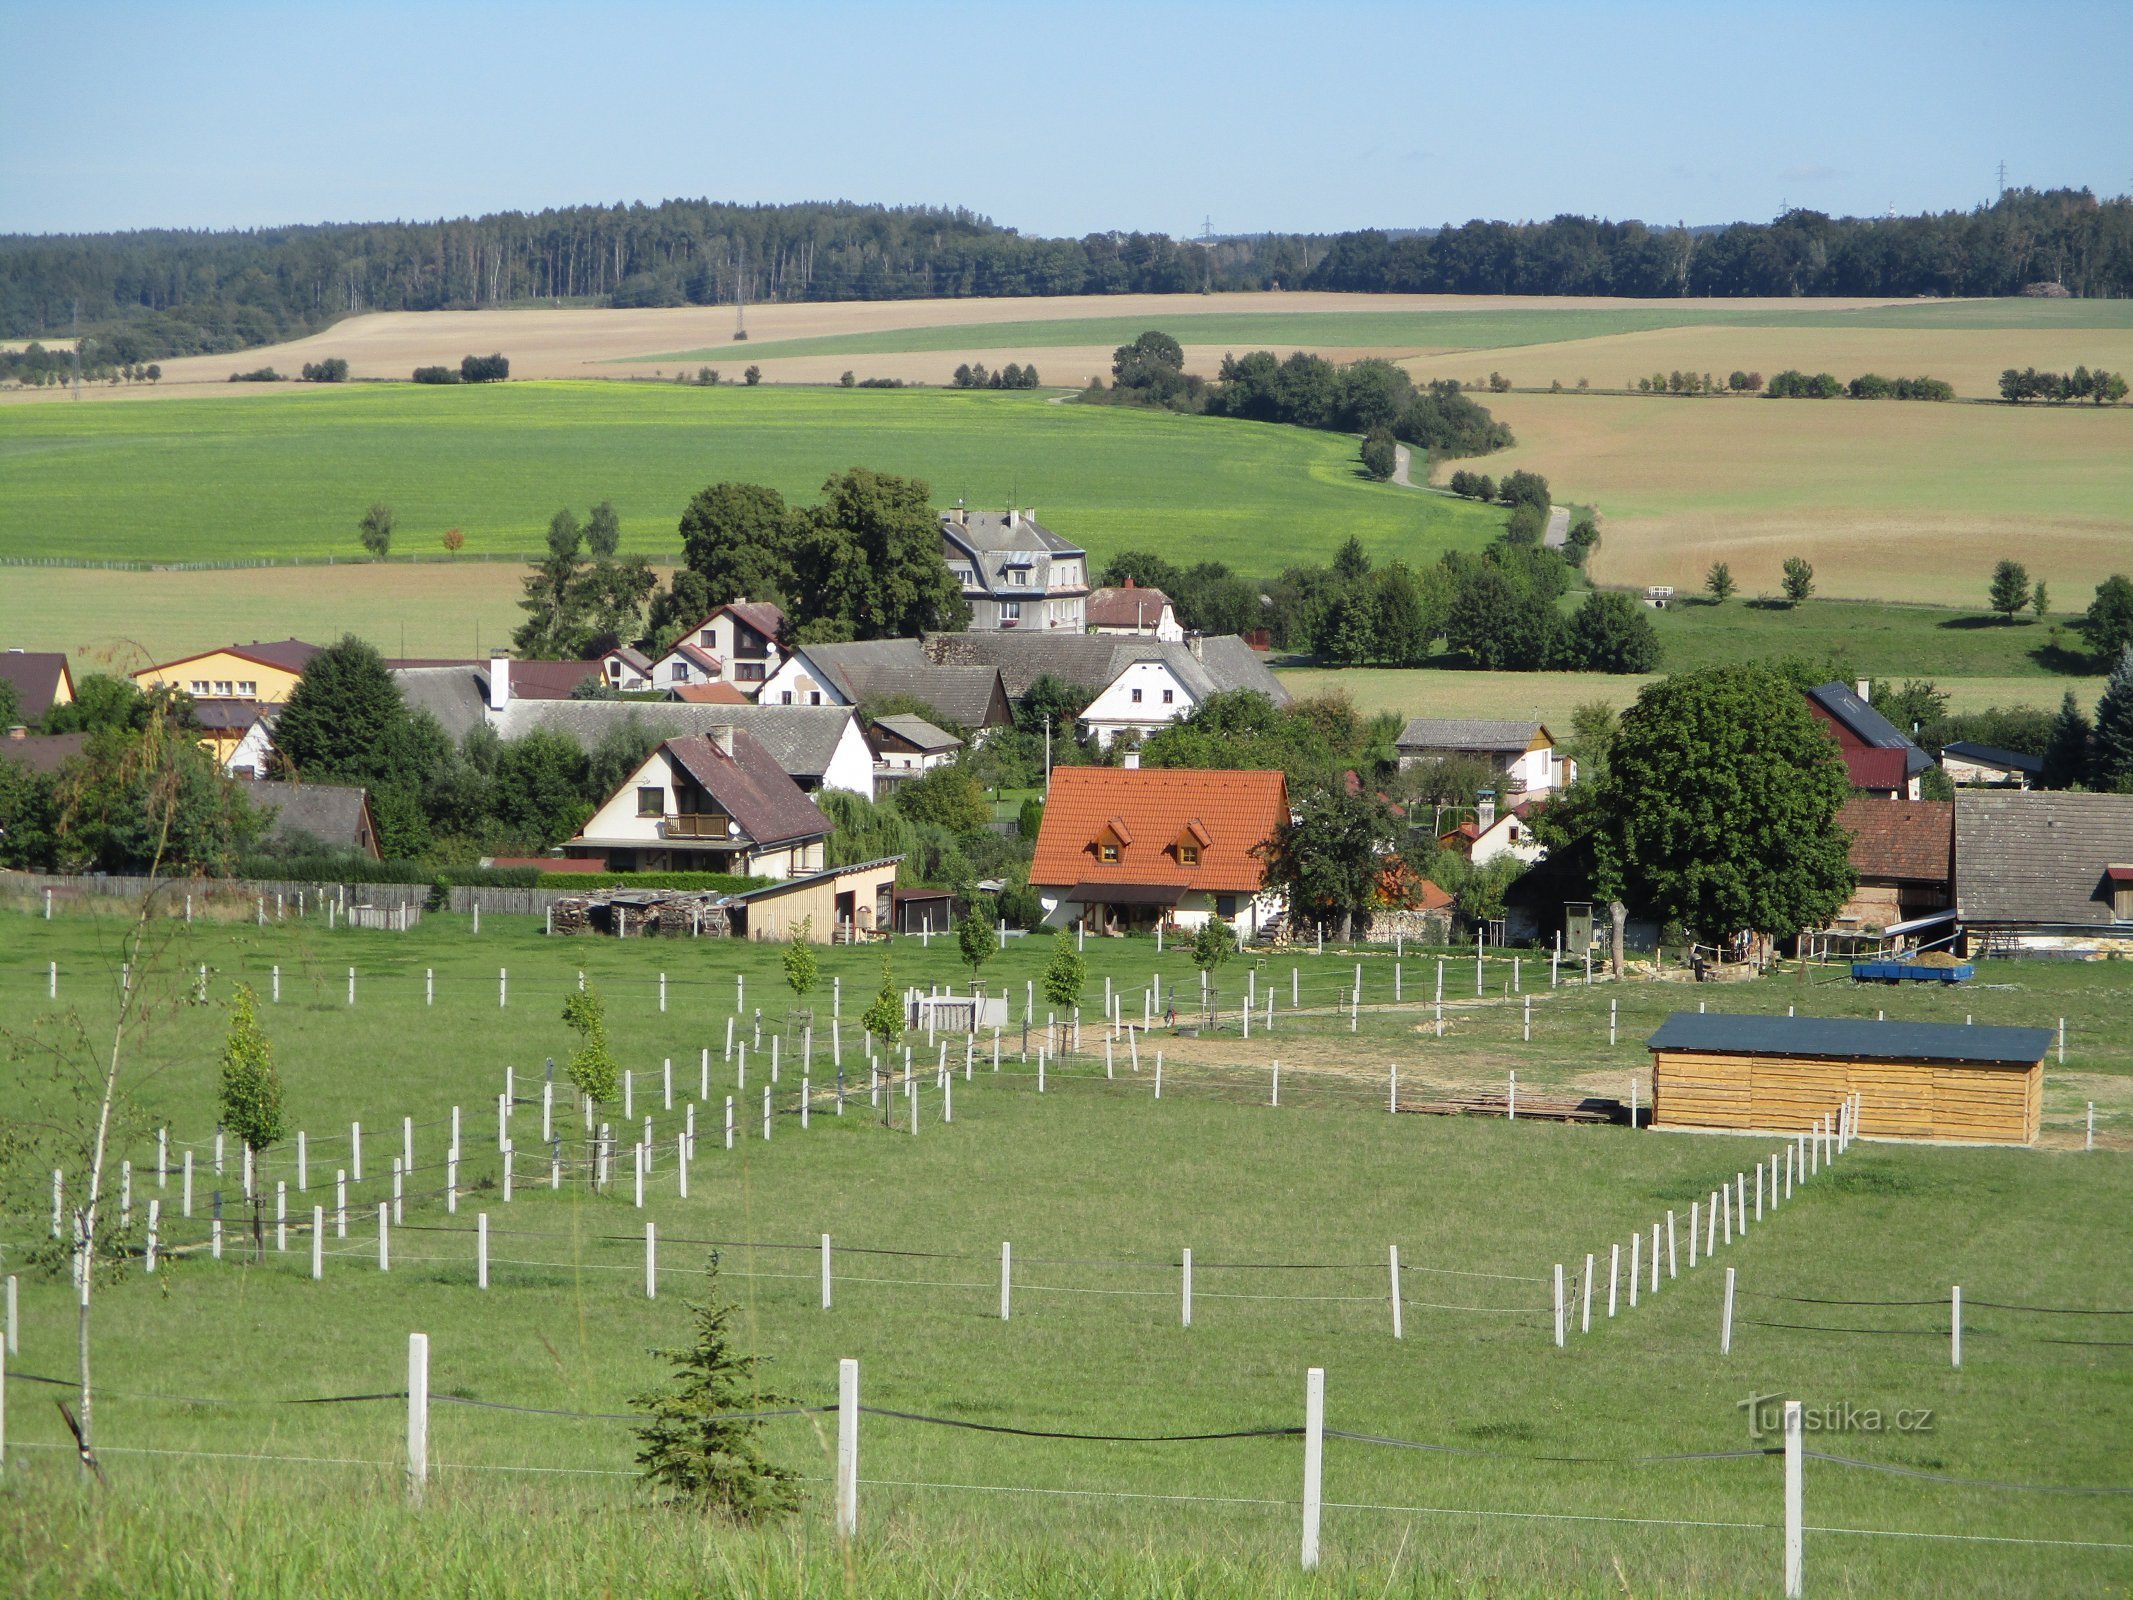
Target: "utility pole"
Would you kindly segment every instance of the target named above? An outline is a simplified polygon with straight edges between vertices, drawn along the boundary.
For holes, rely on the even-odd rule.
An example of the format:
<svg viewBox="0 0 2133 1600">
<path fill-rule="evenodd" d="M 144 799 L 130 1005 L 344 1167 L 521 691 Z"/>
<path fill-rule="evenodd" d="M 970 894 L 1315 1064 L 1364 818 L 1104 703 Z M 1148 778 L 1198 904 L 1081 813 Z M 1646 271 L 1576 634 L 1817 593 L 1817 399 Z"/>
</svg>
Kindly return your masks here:
<svg viewBox="0 0 2133 1600">
<path fill-rule="evenodd" d="M 2007 167 L 2004 158 L 1998 162 L 1996 173 L 1997 179 L 1997 193 L 2003 195 L 2007 192 Z"/>
</svg>

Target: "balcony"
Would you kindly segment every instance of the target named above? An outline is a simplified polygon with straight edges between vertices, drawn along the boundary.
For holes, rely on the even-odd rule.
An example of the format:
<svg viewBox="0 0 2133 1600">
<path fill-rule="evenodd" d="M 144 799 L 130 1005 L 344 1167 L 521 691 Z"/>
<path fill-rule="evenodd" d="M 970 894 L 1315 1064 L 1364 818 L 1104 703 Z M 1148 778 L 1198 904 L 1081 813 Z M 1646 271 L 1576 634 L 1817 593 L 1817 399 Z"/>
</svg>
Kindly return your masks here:
<svg viewBox="0 0 2133 1600">
<path fill-rule="evenodd" d="M 733 820 L 722 813 L 700 813 L 696 814 L 670 814 L 661 818 L 660 829 L 663 838 L 727 842 L 741 842 L 741 836 L 737 831 L 729 832 Z"/>
</svg>

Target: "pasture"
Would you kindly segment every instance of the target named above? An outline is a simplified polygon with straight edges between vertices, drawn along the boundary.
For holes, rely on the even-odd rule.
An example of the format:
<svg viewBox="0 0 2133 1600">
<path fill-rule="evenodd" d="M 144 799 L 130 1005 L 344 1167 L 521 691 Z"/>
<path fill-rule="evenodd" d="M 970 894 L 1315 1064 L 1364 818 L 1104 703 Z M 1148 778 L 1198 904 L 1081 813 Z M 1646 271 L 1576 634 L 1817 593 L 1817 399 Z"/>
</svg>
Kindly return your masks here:
<svg viewBox="0 0 2133 1600">
<path fill-rule="evenodd" d="M 1946 1291 L 2004 1307 L 2121 1305 L 2133 1049 L 2112 1022 L 2125 1000 L 2122 964 L 1997 966 L 1969 993 L 1861 992 L 1822 973 L 1709 991 L 1649 982 L 1549 985 L 1545 961 L 1490 957 L 1476 998 L 1471 952 L 1448 955 L 1444 1038 L 1430 1017 L 1436 953 L 1407 951 L 1394 1006 L 1391 952 L 1265 955 L 1251 981 L 1278 998 L 1274 1034 L 1238 1035 L 1239 963 L 1223 969 L 1221 1025 L 1194 1040 L 1159 1029 L 1105 1055 L 1095 1016 L 1106 977 L 1137 1007 L 1151 973 L 1191 994 L 1192 968 L 1146 940 L 1090 941 L 1082 1049 L 1038 1081 L 1010 1028 L 999 1073 L 952 1041 L 953 1122 L 919 1034 L 916 1137 L 899 1087 L 873 1112 L 854 1037 L 843 1034 L 851 1102 L 836 1116 L 824 1056 L 834 976 L 847 1022 L 880 979 L 879 950 L 824 951 L 810 1125 L 798 1126 L 797 1032 L 787 1032 L 773 1138 L 757 1123 L 767 1047 L 749 1052 L 747 1089 L 721 1046 L 742 978 L 741 1042 L 787 1024 L 773 947 L 543 939 L 524 919 L 432 917 L 405 936 L 207 919 L 204 908 L 140 977 L 156 1015 L 127 1137 L 137 1207 L 161 1199 L 163 1261 L 98 1292 L 95 1333 L 108 1493 L 80 1491 L 37 1377 L 71 1374 L 68 1286 L 23 1273 L 20 1352 L 12 1357 L 0 1553 L 33 1594 L 72 1592 L 81 1550 L 119 1587 L 177 1593 L 415 1593 L 497 1562 L 517 1592 L 573 1594 L 623 1569 L 649 1594 L 774 1584 L 802 1594 L 937 1593 L 942 1582 L 1013 1593 L 1769 1592 L 1778 1566 L 1778 1474 L 1738 1404 L 1750 1393 L 1935 1413 L 1931 1432 L 1823 1436 L 1807 1466 L 1809 1592 L 2050 1594 L 2122 1586 L 2129 1570 L 2119 1499 L 2006 1487 L 2120 1486 L 2129 1365 L 2107 1320 L 1975 1307 L 1960 1370 L 1947 1363 Z M 1390 1067 L 1404 1102 L 1471 1086 L 1625 1094 L 1657 1018 L 1706 995 L 1725 1007 L 2070 1022 L 2067 1067 L 2047 1069 L 2047 1145 L 2033 1152 L 1860 1145 L 1720 1254 L 1605 1315 L 1606 1252 L 1729 1179 L 1779 1142 L 1385 1112 Z M 840 1552 L 828 1518 L 830 1416 L 772 1420 L 768 1448 L 806 1479 L 807 1509 L 782 1528 L 745 1535 L 646 1510 L 629 1479 L 628 1397 L 656 1380 L 711 1242 L 770 1391 L 814 1406 L 834 1399 L 837 1358 L 861 1363 L 862 1422 L 859 1541 Z M 292 1189 L 290 1246 L 250 1265 L 227 1172 L 225 1257 L 205 1250 L 215 1058 L 232 981 L 267 987 L 280 966 L 281 1003 L 262 1006 L 311 1162 L 303 1197 L 285 1146 L 263 1168 Z M 541 1061 L 569 1044 L 555 1013 L 580 970 L 608 996 L 616 1046 L 660 1150 L 641 1209 L 628 1176 L 594 1194 L 572 1166 L 553 1192 L 538 1135 Z M 116 918 L 64 908 L 53 922 L 0 911 L 0 1008 L 11 1036 L 57 1037 L 53 1012 L 104 1022 L 115 1000 Z M 1328 1371 L 1326 1570 L 1309 1584 L 1295 1578 L 1299 1453 L 1295 1438 L 1120 1439 L 1296 1427 L 1306 1365 Z M 424 1511 L 404 1511 L 400 1472 L 406 1333 L 430 1336 L 434 1474 Z M 1552 1270 L 1601 1261 L 1593 1328 L 1552 1346 Z M 375 1219 L 408 1117 L 416 1169 L 381 1273 Z M 154 1129 L 167 1124 L 196 1162 L 195 1216 L 154 1180 Z M 982 974 L 1020 1006 L 1046 947 L 1014 940 Z M 346 1239 L 333 1232 L 329 1169 L 348 1166 L 351 1119 L 367 1140 Z M 896 982 L 957 982 L 952 952 L 897 940 Z M 502 1200 L 494 1103 L 514 1066 L 514 1196 Z M 678 1194 L 676 1142 L 710 1059 L 688 1199 Z M 464 1112 L 457 1212 L 439 1196 L 452 1105 Z M 4 1220 L 16 1248 L 48 1221 L 35 1183 Z M 1717 1354 L 1723 1267 L 1740 1274 L 1733 1353 Z M 236 1506 L 248 1534 L 206 1558 L 201 1530 Z M 9 1108 L 41 1102 L 35 1064 L 7 1063 Z M 1392 1338 L 1386 1249 L 1400 1247 L 1403 1338 Z M 310 1205 L 329 1207 L 320 1282 L 310 1281 Z M 491 1224 L 490 1288 L 475 1287 L 476 1213 Z M 1000 1243 L 1013 1243 L 1012 1319 L 998 1316 Z M 659 1298 L 644 1294 L 644 1224 L 659 1235 Z M 833 1236 L 834 1308 L 820 1306 L 819 1236 Z M 2075 1149 L 2091 1097 L 2112 1151 Z M 1194 1316 L 1183 1326 L 1180 1250 L 1195 1251 Z M 1353 1031 L 1338 1002 L 1358 960 L 1366 971 Z M 1927 1302 L 1836 1311 L 1791 1297 Z M 744 1107 L 733 1149 L 721 1138 L 724 1097 Z M 677 1101 L 663 1105 L 658 1062 L 673 1056 Z M 180 1005 L 206 963 L 212 1004 Z M 311 1406 L 281 1402 L 368 1393 L 387 1400 Z M 1082 1438 L 971 1431 L 964 1422 Z"/>
</svg>

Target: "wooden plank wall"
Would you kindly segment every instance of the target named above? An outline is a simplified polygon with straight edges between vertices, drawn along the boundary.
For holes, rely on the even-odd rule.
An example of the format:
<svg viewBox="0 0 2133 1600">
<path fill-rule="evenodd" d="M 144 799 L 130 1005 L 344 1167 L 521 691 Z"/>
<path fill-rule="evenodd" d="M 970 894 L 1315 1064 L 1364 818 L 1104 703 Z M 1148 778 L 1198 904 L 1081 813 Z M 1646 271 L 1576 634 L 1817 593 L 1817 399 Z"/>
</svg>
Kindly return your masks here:
<svg viewBox="0 0 2133 1600">
<path fill-rule="evenodd" d="M 1863 1135 L 2028 1144 L 2036 1138 L 2041 1120 L 2042 1064 L 2018 1066 L 1731 1055 L 1705 1052 L 1654 1051 L 1654 1126 L 1802 1132 L 1833 1112 L 1847 1093 L 1859 1094 Z"/>
</svg>

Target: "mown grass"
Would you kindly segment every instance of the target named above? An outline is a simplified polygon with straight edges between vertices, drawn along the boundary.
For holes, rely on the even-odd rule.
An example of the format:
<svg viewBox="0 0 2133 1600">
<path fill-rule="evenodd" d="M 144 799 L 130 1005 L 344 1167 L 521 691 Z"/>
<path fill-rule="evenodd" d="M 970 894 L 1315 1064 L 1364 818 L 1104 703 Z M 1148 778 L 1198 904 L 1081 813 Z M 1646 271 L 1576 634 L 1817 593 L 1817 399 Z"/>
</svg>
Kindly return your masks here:
<svg viewBox="0 0 2133 1600">
<path fill-rule="evenodd" d="M 925 1080 L 918 1138 L 852 1108 L 759 1138 L 756 1052 L 741 1140 L 729 1154 L 706 1117 L 687 1202 L 674 1193 L 671 1139 L 682 1113 L 653 1110 L 664 1148 L 647 1203 L 522 1180 L 510 1207 L 495 1190 L 493 1097 L 511 1061 L 523 1096 L 566 1041 L 554 1012 L 581 967 L 609 993 L 618 1051 L 644 1090 L 669 1052 L 684 1086 L 711 1045 L 715 1107 L 734 1086 L 719 1046 L 738 970 L 775 1027 L 775 948 L 544 940 L 519 919 L 432 919 L 408 936 L 201 923 L 177 928 L 152 982 L 175 994 L 205 960 L 214 993 L 281 963 L 284 1001 L 265 1015 L 318 1174 L 339 1161 L 328 1130 L 359 1114 L 371 1132 L 361 1203 L 375 1205 L 402 1114 L 418 1118 L 416 1192 L 435 1187 L 451 1103 L 467 1107 L 461 1213 L 415 1198 L 383 1275 L 363 1210 L 313 1285 L 304 1241 L 256 1266 L 186 1252 L 101 1294 L 96 1315 L 109 1492 L 78 1491 L 55 1414 L 23 1374 L 68 1375 L 72 1310 L 65 1282 L 25 1281 L 0 1552 L 31 1594 L 581 1593 L 624 1575 L 643 1592 L 1054 1594 L 1768 1592 L 1777 1567 L 1777 1467 L 1765 1458 L 1624 1466 L 1619 1458 L 1748 1446 L 1738 1400 L 1752 1392 L 1937 1410 L 1932 1434 L 1818 1441 L 1839 1454 L 1995 1482 L 2117 1483 L 2133 1372 L 2121 1349 L 2041 1343 L 2072 1320 L 1973 1310 L 1964 1368 L 1949 1370 L 1930 1307 L 1824 1312 L 1759 1295 L 1932 1300 L 1960 1281 L 1973 1301 L 2109 1305 L 2133 1200 L 2125 1155 L 1863 1146 L 1733 1249 L 1745 1308 L 1730 1361 L 1716 1357 L 1718 1276 L 1701 1267 L 1558 1354 L 1548 1344 L 1546 1275 L 1706 1194 L 1771 1143 L 1383 1114 L 1383 1076 L 1570 1088 L 1635 1072 L 1642 1031 L 1689 991 L 1645 984 L 1547 991 L 1544 967 L 1521 964 L 1541 1022 L 1531 1045 L 1494 962 L 1473 1005 L 1470 956 L 1448 962 L 1449 1038 L 1387 1008 L 1390 955 L 1274 956 L 1261 969 L 1283 1000 L 1273 1038 L 1176 1039 L 1162 1101 L 1123 1053 L 1054 1066 L 1044 1096 L 1018 1060 L 958 1083 L 952 1127 Z M 729 1292 L 778 1392 L 827 1401 L 839 1356 L 859 1357 L 868 1405 L 1081 1434 L 1194 1432 L 1296 1423 L 1306 1365 L 1328 1369 L 1329 1426 L 1476 1452 L 1455 1455 L 1329 1443 L 1324 1577 L 1297 1579 L 1294 1440 L 1132 1445 L 1029 1440 L 865 1419 L 861 1542 L 848 1561 L 831 1540 L 822 1484 L 794 1524 L 749 1536 L 643 1509 L 626 1477 L 556 1477 L 513 1468 L 629 1469 L 626 1424 L 435 1406 L 436 1487 L 420 1515 L 398 1504 L 398 1406 L 200 1406 L 143 1395 L 262 1401 L 397 1389 L 409 1329 L 428 1332 L 437 1395 L 610 1413 L 658 1375 L 648 1348 L 676 1340 L 701 1240 L 722 1239 Z M 2012 966 L 1960 995 L 1810 987 L 1814 1010 L 2034 1022 L 2070 1015 L 2070 1077 L 2133 1084 L 2122 964 Z M 2123 1537 L 2115 1500 L 1936 1485 L 1810 1462 L 1811 1524 L 2112 1541 Z M 1875 1594 L 2090 1592 L 2126 1581 L 2122 1554 L 1811 1535 L 1816 1588 Z M 46 1010 L 44 961 L 61 962 L 61 1001 L 97 1018 L 113 994 L 111 918 L 0 919 L 0 1009 L 16 1032 Z M 144 1110 L 202 1138 L 222 1017 L 212 1006 L 162 1012 Z M 1089 942 L 1093 984 L 1187 979 L 1182 957 L 1134 940 Z M 829 1419 L 771 1423 L 773 1452 L 813 1481 L 828 1475 Z M 1747 1530 L 1471 1517 L 1478 1510 L 1751 1523 Z M 879 978 L 878 952 L 830 951 L 850 1011 Z M 1408 1270 L 1405 1341 L 1389 1338 L 1384 1250 L 1397 1242 Z M 952 954 L 897 941 L 898 980 L 951 981 Z M 1788 979 L 1714 992 L 1730 1008 L 1773 1009 L 1803 996 Z M 984 973 L 1018 997 L 1044 951 L 1020 941 Z M 471 1211 L 495 1225 L 492 1290 L 473 1288 Z M 133 1455 L 134 1448 L 374 1462 L 354 1467 Z M 1360 958 L 1369 1002 L 1353 1035 L 1330 1006 Z M 815 1238 L 838 1241 L 836 1309 L 817 1305 Z M 662 1297 L 643 1298 L 641 1226 L 664 1238 Z M 1195 1326 L 1179 1327 L 1177 1250 L 1196 1251 Z M 1014 1320 L 996 1318 L 1000 1240 L 1018 1260 Z M 1758 1322 L 1881 1326 L 1894 1336 L 1799 1333 Z M 16 1244 L 45 1225 L 35 1194 L 4 1230 Z M 1435 957 L 1409 955 L 1405 998 L 1423 998 Z M 1284 1056 L 1283 1107 L 1265 1105 L 1266 1059 Z M 13 1061 L 5 1098 L 17 1111 L 36 1086 Z M 516 1136 L 533 1146 L 539 1106 L 519 1107 Z M 495 1008 L 495 968 L 511 967 L 511 1007 Z M 1287 1013 L 1288 967 L 1314 1016 Z M 422 1005 L 422 967 L 438 970 L 438 1005 Z M 166 1249 L 205 1232 L 167 1219 Z M 1608 1001 L 1621 1005 L 1620 1043 L 1605 1045 Z"/>
<path fill-rule="evenodd" d="M 259 398 L 241 407 L 201 401 L 101 407 L 11 407 L 0 413 L 0 456 L 9 484 L 0 504 L 0 544 L 10 556 L 183 562 L 361 555 L 354 524 L 374 499 L 397 509 L 396 551 L 440 555 L 444 530 L 460 527 L 470 552 L 536 551 L 553 511 L 612 498 L 622 518 L 625 550 L 678 551 L 677 521 L 691 494 L 723 477 L 770 483 L 795 501 L 812 501 L 826 478 L 855 464 L 926 479 L 937 503 L 1035 506 L 1045 523 L 1086 544 L 1098 561 L 1125 546 L 1158 547 L 1177 560 L 1223 559 L 1243 571 L 1275 570 L 1300 554 L 1354 535 L 1377 555 L 1429 559 L 1446 547 L 1478 548 L 1501 527 L 1501 514 L 1364 480 L 1350 438 L 1294 428 L 1045 403 L 1044 396 L 542 383 L 438 389 L 380 386 Z M 0 613 L 10 640 L 35 618 Z"/>
</svg>

